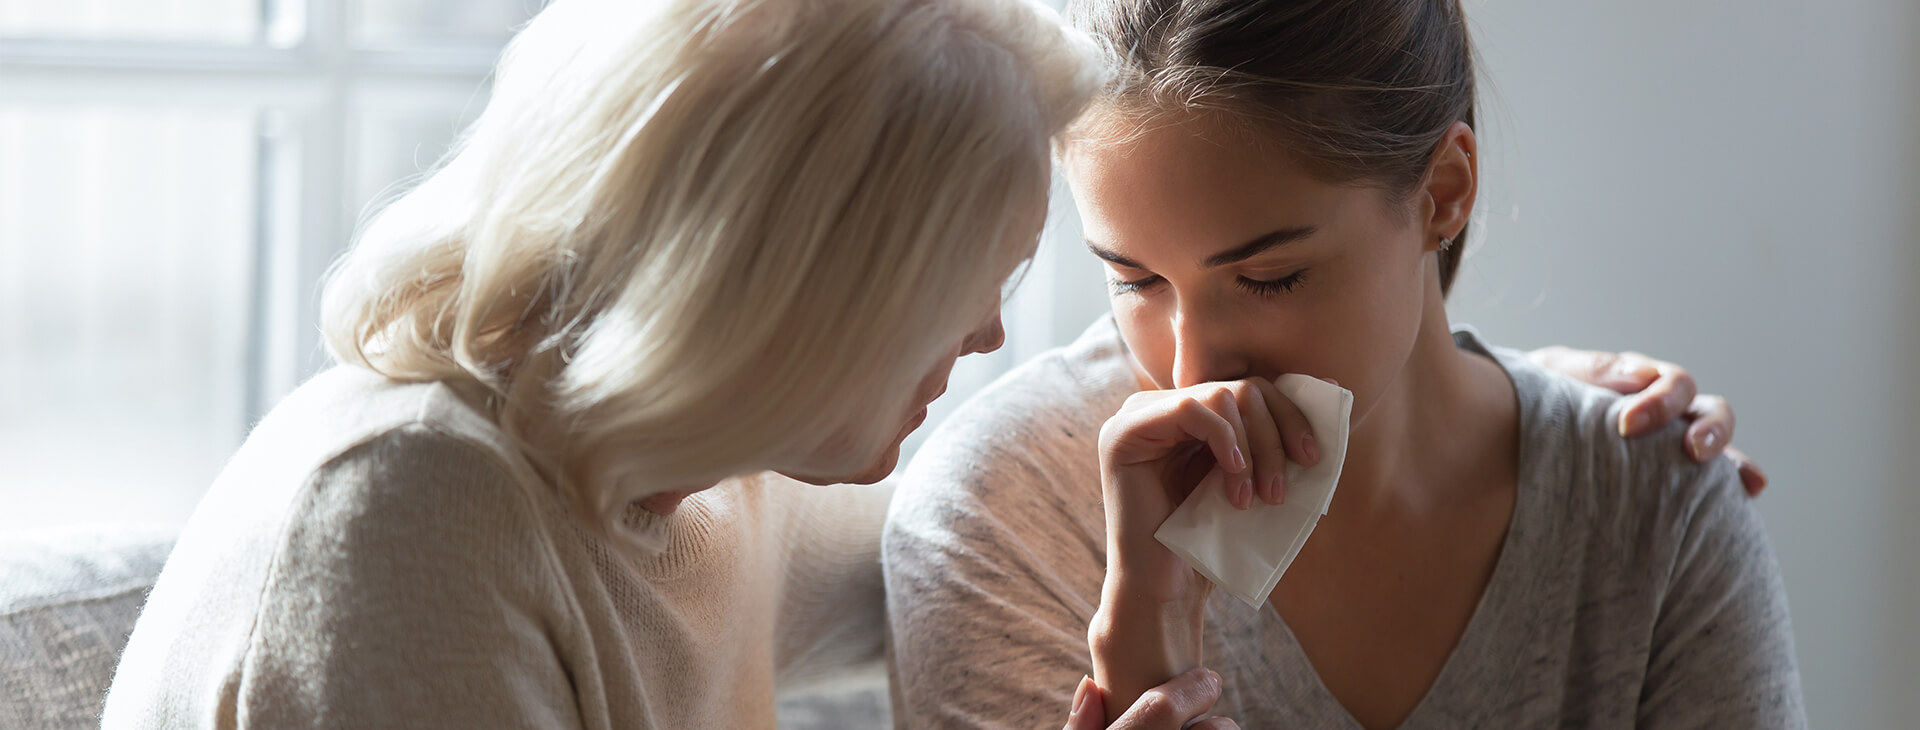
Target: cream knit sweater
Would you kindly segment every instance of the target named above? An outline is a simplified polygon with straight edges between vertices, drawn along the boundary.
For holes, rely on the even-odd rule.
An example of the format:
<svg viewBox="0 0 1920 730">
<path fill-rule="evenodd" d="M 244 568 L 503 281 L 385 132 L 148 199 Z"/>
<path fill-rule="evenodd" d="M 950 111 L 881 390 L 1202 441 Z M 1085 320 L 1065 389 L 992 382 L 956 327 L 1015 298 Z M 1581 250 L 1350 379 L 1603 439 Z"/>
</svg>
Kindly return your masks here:
<svg viewBox="0 0 1920 730">
<path fill-rule="evenodd" d="M 558 496 L 530 470 L 491 421 L 443 384 L 399 384 L 363 370 L 342 366 L 303 385 L 258 426 L 204 498 L 164 568 L 122 658 L 105 708 L 104 728 L 773 728 L 775 690 L 853 665 L 880 661 L 884 615 L 877 542 L 890 491 L 885 487 L 813 487 L 770 475 L 736 479 L 692 496 L 669 518 L 633 509 L 627 524 L 666 545 L 658 554 L 637 554 L 578 528 Z"/>
</svg>

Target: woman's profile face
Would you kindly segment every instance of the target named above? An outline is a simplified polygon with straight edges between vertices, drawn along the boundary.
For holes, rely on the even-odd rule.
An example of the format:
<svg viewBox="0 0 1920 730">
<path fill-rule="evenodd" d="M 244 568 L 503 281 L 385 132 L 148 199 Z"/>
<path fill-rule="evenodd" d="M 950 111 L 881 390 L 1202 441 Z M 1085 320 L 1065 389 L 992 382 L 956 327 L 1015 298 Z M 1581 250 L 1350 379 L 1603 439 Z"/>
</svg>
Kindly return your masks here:
<svg viewBox="0 0 1920 730">
<path fill-rule="evenodd" d="M 1275 146 L 1237 143 L 1196 135 L 1190 126 L 1167 123 L 1123 143 L 1079 143 L 1067 152 L 1064 168 L 1084 225 L 1088 248 L 1108 265 L 1113 313 L 1141 377 L 1157 389 L 1178 388 L 1206 382 L 1297 373 L 1336 380 L 1355 394 L 1354 415 L 1356 426 L 1396 381 L 1410 355 L 1429 299 L 1439 300 L 1437 270 L 1422 205 L 1396 205 L 1378 188 L 1327 184 L 1314 178 Z"/>
<path fill-rule="evenodd" d="M 925 422 L 928 406 L 946 391 L 951 373 L 958 359 L 970 354 L 993 352 L 1005 343 L 1005 334 L 1000 309 L 1000 296 L 997 290 L 992 293 L 991 302 L 974 321 L 972 327 L 948 349 L 937 356 L 918 382 L 904 412 L 892 414 L 880 423 L 893 425 L 898 429 L 881 451 L 856 471 L 844 474 L 844 468 L 829 465 L 847 463 L 846 444 L 858 442 L 858 438 L 850 435 L 832 441 L 839 446 L 828 447 L 828 453 L 815 455 L 819 465 L 800 472 L 786 471 L 787 476 L 809 483 L 822 485 L 843 483 L 866 484 L 879 482 L 891 474 L 897 464 L 904 439 Z M 863 429 L 876 424 L 862 424 Z"/>
</svg>

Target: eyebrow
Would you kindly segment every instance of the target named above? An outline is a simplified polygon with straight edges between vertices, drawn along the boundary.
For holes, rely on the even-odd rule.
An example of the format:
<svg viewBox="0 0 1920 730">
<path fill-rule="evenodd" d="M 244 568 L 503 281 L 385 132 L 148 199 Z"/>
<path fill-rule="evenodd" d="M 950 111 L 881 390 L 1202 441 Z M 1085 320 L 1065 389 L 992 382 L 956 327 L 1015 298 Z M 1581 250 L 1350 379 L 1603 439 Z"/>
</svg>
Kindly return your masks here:
<svg viewBox="0 0 1920 730">
<path fill-rule="evenodd" d="M 1227 250 L 1208 257 L 1202 263 L 1203 267 L 1212 268 L 1241 262 L 1273 249 L 1317 234 L 1317 227 L 1307 226 L 1275 231 L 1260 236 Z M 1128 268 L 1147 270 L 1145 266 L 1126 256 L 1104 248 L 1090 240 L 1085 242 L 1089 251 L 1098 258 Z"/>
</svg>

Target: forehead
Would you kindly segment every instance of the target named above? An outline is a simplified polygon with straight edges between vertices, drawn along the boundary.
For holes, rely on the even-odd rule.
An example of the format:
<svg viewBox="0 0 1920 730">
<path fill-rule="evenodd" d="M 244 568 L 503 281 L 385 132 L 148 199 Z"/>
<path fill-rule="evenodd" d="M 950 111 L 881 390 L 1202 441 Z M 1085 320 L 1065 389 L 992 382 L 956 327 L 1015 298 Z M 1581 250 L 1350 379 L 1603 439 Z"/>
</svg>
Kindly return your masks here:
<svg viewBox="0 0 1920 730">
<path fill-rule="evenodd" d="M 1311 174 L 1280 146 L 1270 143 L 1257 144 L 1239 135 L 1223 133 L 1196 119 L 1180 119 L 1142 125 L 1123 133 L 1091 136 L 1073 141 L 1063 157 L 1063 166 L 1089 239 L 1107 245 L 1187 241 L 1213 246 L 1225 241 L 1238 241 L 1282 228 L 1305 226 L 1327 227 L 1368 210 L 1381 196 L 1368 188 L 1324 182 Z"/>
</svg>

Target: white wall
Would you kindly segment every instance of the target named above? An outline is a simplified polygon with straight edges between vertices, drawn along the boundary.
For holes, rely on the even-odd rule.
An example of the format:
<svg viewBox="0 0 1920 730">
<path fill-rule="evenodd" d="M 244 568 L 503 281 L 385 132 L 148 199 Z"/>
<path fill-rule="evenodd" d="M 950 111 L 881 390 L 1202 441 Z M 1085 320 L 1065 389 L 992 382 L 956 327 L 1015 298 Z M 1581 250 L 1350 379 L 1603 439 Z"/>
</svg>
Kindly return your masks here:
<svg viewBox="0 0 1920 730">
<path fill-rule="evenodd" d="M 1920 488 L 1907 456 L 1920 438 L 1920 390 L 1909 376 L 1920 364 L 1920 252 L 1920 55 L 1909 48 L 1920 14 L 1912 0 L 1767 0 L 1624 0 L 1572 3 L 1531 0 L 1472 0 L 1469 9 L 1491 83 L 1485 107 L 1484 224 L 1451 309 L 1505 344 L 1638 349 L 1689 365 L 1709 389 L 1731 396 L 1741 420 L 1736 443 L 1760 459 L 1774 483 L 1759 503 L 1788 583 L 1803 683 L 1813 727 L 1882 728 L 1920 726 L 1920 540 L 1906 522 L 1920 516 Z"/>
</svg>

